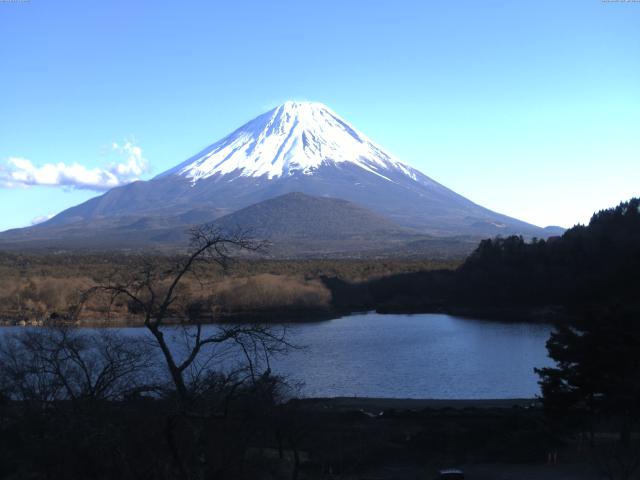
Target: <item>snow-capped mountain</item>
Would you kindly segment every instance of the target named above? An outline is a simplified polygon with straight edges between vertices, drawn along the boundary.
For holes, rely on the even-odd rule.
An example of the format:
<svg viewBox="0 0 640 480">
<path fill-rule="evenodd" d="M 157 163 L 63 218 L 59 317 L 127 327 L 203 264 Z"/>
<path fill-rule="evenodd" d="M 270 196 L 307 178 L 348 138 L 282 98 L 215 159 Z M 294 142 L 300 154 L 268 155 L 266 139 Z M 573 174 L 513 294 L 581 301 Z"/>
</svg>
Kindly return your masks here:
<svg viewBox="0 0 640 480">
<path fill-rule="evenodd" d="M 381 215 L 412 234 L 478 237 L 514 234 L 545 237 L 555 233 L 484 208 L 447 188 L 387 152 L 330 109 L 319 103 L 290 101 L 262 114 L 182 163 L 148 181 L 140 181 L 112 189 L 104 194 L 63 212 L 46 222 L 12 235 L 27 235 L 33 238 L 55 232 L 59 236 L 72 229 L 81 234 L 86 230 L 118 226 L 119 232 L 149 228 L 178 228 L 215 219 L 251 205 L 293 192 L 300 192 L 308 196 L 342 199 Z M 288 196 L 287 203 L 303 197 Z"/>
<path fill-rule="evenodd" d="M 390 155 L 326 106 L 320 103 L 287 101 L 282 105 L 258 117 L 196 155 L 161 175 L 180 175 L 194 182 L 219 174 L 272 179 L 278 177 L 290 176 L 298 172 L 311 176 L 324 164 L 348 162 L 391 182 L 384 174 L 388 170 L 402 172 L 415 180 L 416 174 L 412 168 Z"/>
</svg>

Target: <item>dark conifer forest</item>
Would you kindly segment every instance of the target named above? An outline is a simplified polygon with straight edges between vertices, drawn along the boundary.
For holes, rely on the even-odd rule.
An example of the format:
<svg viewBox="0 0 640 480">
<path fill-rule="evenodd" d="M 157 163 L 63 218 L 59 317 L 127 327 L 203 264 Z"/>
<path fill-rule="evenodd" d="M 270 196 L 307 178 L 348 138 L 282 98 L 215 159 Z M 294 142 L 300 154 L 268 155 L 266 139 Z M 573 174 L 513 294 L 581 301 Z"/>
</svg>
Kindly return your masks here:
<svg viewBox="0 0 640 480">
<path fill-rule="evenodd" d="M 578 314 L 594 305 L 598 308 L 637 304 L 640 279 L 640 199 L 634 198 L 615 207 L 595 213 L 587 226 L 578 225 L 568 230 L 560 237 L 528 241 L 519 236 L 501 237 L 483 240 L 468 258 L 456 270 L 437 270 L 403 273 L 388 276 L 358 285 L 333 279 L 326 282 L 331 286 L 335 304 L 344 306 L 358 302 L 386 311 L 402 310 L 427 311 L 436 309 L 453 310 L 464 307 L 472 315 L 481 315 L 486 307 L 493 313 L 500 308 L 506 308 L 509 315 L 514 312 L 512 319 L 518 319 L 517 312 L 533 308 L 559 307 L 567 315 Z"/>
</svg>

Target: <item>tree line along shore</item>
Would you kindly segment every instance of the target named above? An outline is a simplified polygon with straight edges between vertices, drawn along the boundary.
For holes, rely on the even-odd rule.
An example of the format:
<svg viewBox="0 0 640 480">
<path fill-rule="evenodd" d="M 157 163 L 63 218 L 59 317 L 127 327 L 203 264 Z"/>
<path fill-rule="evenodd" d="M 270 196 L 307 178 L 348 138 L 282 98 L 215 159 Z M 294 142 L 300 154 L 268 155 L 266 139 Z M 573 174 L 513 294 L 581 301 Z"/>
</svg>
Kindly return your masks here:
<svg viewBox="0 0 640 480">
<path fill-rule="evenodd" d="M 299 321 L 308 318 L 329 318 L 356 311 L 375 310 L 382 313 L 401 312 L 408 313 L 435 312 L 518 321 L 569 322 L 585 309 L 635 298 L 633 283 L 639 269 L 638 198 L 614 208 L 595 213 L 589 225 L 577 225 L 558 237 L 528 241 L 516 236 L 483 240 L 468 257 L 447 259 L 370 259 L 266 260 L 242 258 L 223 268 L 209 264 L 197 265 L 198 274 L 182 280 L 180 287 L 180 301 L 173 305 L 170 317 L 176 322 L 199 315 L 199 321 L 211 322 L 231 320 Z M 139 313 L 125 298 L 112 302 L 100 297 L 84 298 L 82 294 L 97 284 L 113 281 L 126 272 L 151 264 L 158 269 L 170 268 L 182 256 L 125 254 L 114 252 L 87 254 L 54 253 L 20 254 L 0 253 L 0 323 L 5 324 L 41 324 L 45 322 L 77 321 L 87 324 L 98 324 L 108 321 L 123 324 L 139 324 Z"/>
</svg>

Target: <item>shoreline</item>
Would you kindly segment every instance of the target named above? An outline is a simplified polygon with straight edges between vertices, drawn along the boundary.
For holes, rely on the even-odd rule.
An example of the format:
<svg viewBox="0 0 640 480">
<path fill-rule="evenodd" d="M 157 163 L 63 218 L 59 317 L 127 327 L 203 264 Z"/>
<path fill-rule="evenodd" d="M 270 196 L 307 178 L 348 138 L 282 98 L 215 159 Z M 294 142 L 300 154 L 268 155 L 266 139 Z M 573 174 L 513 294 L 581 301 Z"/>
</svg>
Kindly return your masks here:
<svg viewBox="0 0 640 480">
<path fill-rule="evenodd" d="M 210 325 L 234 323 L 308 323 L 328 321 L 362 313 L 375 313 L 381 315 L 401 315 L 442 314 L 484 321 L 537 324 L 544 323 L 551 324 L 567 320 L 567 315 L 561 308 L 553 305 L 537 307 L 514 307 L 508 306 L 488 307 L 442 306 L 427 308 L 392 306 L 385 305 L 354 309 L 342 308 L 320 309 L 293 309 L 258 311 L 218 312 L 215 319 L 203 318 L 196 322 L 188 322 L 181 318 L 168 318 L 164 320 L 165 325 L 195 324 Z M 60 317 L 43 319 L 15 319 L 8 316 L 0 317 L 0 327 L 40 327 L 69 325 L 83 328 L 144 327 L 143 319 L 129 316 L 113 317 L 106 319 L 88 317 L 74 321 Z"/>
<path fill-rule="evenodd" d="M 538 398 L 477 399 L 428 399 L 373 397 L 312 397 L 292 399 L 291 402 L 296 402 L 304 408 L 313 411 L 319 410 L 341 412 L 360 411 L 364 413 L 372 413 L 378 415 L 383 412 L 392 410 L 405 411 L 420 411 L 428 409 L 439 410 L 450 409 L 454 410 L 477 409 L 511 409 L 515 408 L 528 409 L 538 409 L 543 407 Z"/>
<path fill-rule="evenodd" d="M 436 313 L 481 320 L 485 320 L 518 323 L 553 323 L 565 321 L 569 318 L 563 307 L 556 305 L 526 306 L 513 306 L 509 305 L 495 306 L 477 306 L 437 304 L 417 307 L 413 306 L 385 305 L 375 307 L 375 312 L 381 314 L 419 314 Z"/>
<path fill-rule="evenodd" d="M 163 324 L 168 326 L 181 325 L 210 325 L 236 323 L 308 323 L 326 321 L 353 314 L 360 313 L 360 311 L 350 311 L 337 309 L 309 310 L 297 310 L 290 309 L 286 310 L 227 312 L 218 312 L 214 320 L 204 317 L 195 322 L 176 317 L 168 317 L 164 319 Z M 144 320 L 140 317 L 125 316 L 105 318 L 86 317 L 79 320 L 73 320 L 62 318 L 34 319 L 14 319 L 5 316 L 0 318 L 0 327 L 39 327 L 74 326 L 82 328 L 144 327 Z"/>
</svg>

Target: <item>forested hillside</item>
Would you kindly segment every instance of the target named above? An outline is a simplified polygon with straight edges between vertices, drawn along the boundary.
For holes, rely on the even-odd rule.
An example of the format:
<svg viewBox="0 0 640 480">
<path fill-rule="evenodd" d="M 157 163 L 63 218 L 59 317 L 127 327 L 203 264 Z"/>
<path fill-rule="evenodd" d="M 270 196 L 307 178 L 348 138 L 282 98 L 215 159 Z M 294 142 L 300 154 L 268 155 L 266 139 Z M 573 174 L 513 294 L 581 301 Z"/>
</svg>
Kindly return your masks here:
<svg viewBox="0 0 640 480">
<path fill-rule="evenodd" d="M 384 310 L 429 311 L 435 309 L 453 310 L 459 307 L 469 308 L 470 315 L 485 309 L 511 308 L 520 309 L 561 306 L 566 310 L 584 309 L 594 305 L 612 305 L 639 302 L 637 289 L 640 284 L 640 199 L 634 198 L 615 207 L 595 213 L 587 226 L 579 225 L 568 230 L 562 236 L 528 242 L 518 236 L 484 240 L 456 271 L 443 270 L 403 273 L 373 280 L 365 284 L 351 285 L 331 279 L 334 302 L 344 307 L 353 304 L 368 305 Z"/>
</svg>

